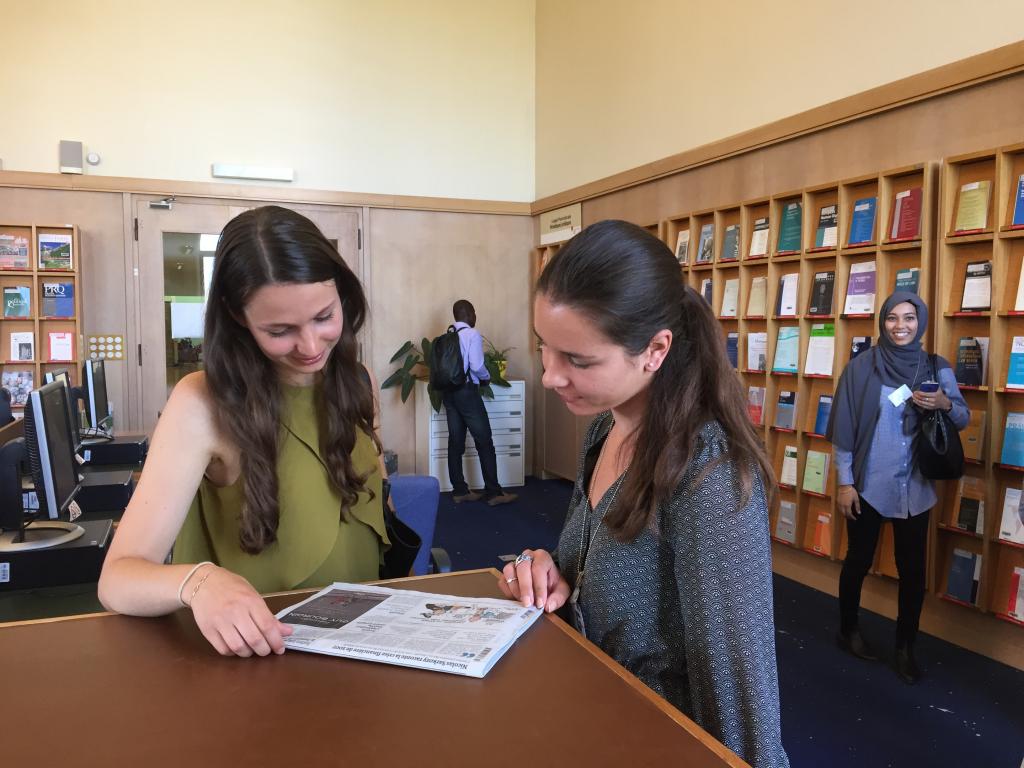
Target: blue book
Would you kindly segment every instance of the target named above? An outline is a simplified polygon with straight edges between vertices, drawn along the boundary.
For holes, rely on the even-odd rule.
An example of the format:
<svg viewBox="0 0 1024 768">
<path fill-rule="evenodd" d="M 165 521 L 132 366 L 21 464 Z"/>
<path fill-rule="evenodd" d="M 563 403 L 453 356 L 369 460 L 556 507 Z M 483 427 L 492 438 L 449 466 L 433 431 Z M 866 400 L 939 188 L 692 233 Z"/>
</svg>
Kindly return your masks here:
<svg viewBox="0 0 1024 768">
<path fill-rule="evenodd" d="M 1009 389 L 1024 389 L 1024 336 L 1014 336 L 1012 339 L 1011 352 L 1008 366 L 1006 387 Z"/>
<path fill-rule="evenodd" d="M 833 395 L 821 395 L 819 398 L 814 428 L 814 434 L 824 435 L 826 432 L 832 406 L 833 399 Z"/>
<path fill-rule="evenodd" d="M 70 282 L 43 282 L 42 317 L 58 317 L 71 318 L 75 316 L 74 283 Z"/>
<path fill-rule="evenodd" d="M 1012 226 L 1024 226 L 1024 173 L 1018 178 L 1017 190 L 1015 200 L 1014 212 L 1012 222 Z"/>
<path fill-rule="evenodd" d="M 795 430 L 795 417 L 796 391 L 780 391 L 777 403 L 775 419 L 775 427 L 783 429 Z"/>
<path fill-rule="evenodd" d="M 980 559 L 980 555 L 957 548 L 953 549 L 947 581 L 947 594 L 955 599 L 969 603 L 973 603 L 976 595 L 975 572 Z"/>
<path fill-rule="evenodd" d="M 1012 466 L 1024 466 L 1024 413 L 1017 413 L 1011 412 L 1007 414 L 1000 463 Z"/>
<path fill-rule="evenodd" d="M 2 317 L 7 318 L 27 318 L 31 317 L 31 292 L 29 286 L 3 286 L 3 308 Z"/>
<path fill-rule="evenodd" d="M 781 326 L 778 331 L 774 362 L 772 370 L 777 372 L 794 374 L 798 372 L 798 364 L 800 333 L 799 327 L 793 326 Z"/>
<path fill-rule="evenodd" d="M 876 197 L 871 197 L 855 201 L 850 227 L 848 245 L 855 246 L 874 242 L 874 236 L 876 209 Z"/>
<path fill-rule="evenodd" d="M 738 332 L 730 332 L 726 339 L 726 349 L 728 358 L 731 364 L 734 369 L 738 368 Z"/>
</svg>

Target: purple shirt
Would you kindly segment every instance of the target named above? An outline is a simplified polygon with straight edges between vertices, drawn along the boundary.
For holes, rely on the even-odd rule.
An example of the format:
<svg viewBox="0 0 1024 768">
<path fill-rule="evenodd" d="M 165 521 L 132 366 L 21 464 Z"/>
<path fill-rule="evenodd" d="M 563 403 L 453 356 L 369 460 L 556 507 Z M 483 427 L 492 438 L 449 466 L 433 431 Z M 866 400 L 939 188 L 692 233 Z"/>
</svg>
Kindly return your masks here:
<svg viewBox="0 0 1024 768">
<path fill-rule="evenodd" d="M 461 352 L 468 379 L 475 384 L 479 384 L 481 380 L 488 381 L 490 376 L 486 369 L 484 361 L 482 337 L 480 333 L 466 323 L 458 321 L 453 324 L 458 331 Z"/>
</svg>

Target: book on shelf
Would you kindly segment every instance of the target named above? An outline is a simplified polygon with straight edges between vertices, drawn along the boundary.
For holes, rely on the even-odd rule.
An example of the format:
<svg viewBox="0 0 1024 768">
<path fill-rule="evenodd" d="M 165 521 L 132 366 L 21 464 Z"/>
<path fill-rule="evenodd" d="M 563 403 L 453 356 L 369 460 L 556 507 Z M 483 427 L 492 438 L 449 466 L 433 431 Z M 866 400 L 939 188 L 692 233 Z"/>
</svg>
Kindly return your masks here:
<svg viewBox="0 0 1024 768">
<path fill-rule="evenodd" d="M 739 244 L 740 228 L 739 224 L 727 225 L 724 231 L 722 249 L 720 261 L 733 261 L 739 259 Z"/>
<path fill-rule="evenodd" d="M 1009 357 L 1007 374 L 1006 389 L 1024 389 L 1024 336 L 1013 336 L 1011 344 L 1011 353 Z"/>
<path fill-rule="evenodd" d="M 35 361 L 34 342 L 34 334 L 30 331 L 23 332 L 12 332 L 10 335 L 10 361 Z"/>
<path fill-rule="evenodd" d="M 74 282 L 42 282 L 42 317 L 54 317 L 71 318 L 75 316 L 74 293 Z"/>
<path fill-rule="evenodd" d="M 748 317 L 764 317 L 766 309 L 767 277 L 762 276 L 752 278 L 750 286 L 750 293 L 748 297 L 747 314 Z"/>
<path fill-rule="evenodd" d="M 714 227 L 713 223 L 705 223 L 700 229 L 696 259 L 696 264 L 712 263 L 713 259 L 714 231 Z"/>
<path fill-rule="evenodd" d="M 749 332 L 747 335 L 747 369 L 755 371 L 767 371 L 767 332 Z"/>
<path fill-rule="evenodd" d="M 921 206 L 923 195 L 923 187 L 916 187 L 911 189 L 901 191 L 895 194 L 890 231 L 890 240 L 914 240 L 920 238 Z"/>
<path fill-rule="evenodd" d="M 960 189 L 954 227 L 954 232 L 966 232 L 978 230 L 983 230 L 987 227 L 988 215 L 992 185 L 990 180 L 982 180 L 963 184 Z"/>
<path fill-rule="evenodd" d="M 834 279 L 835 275 L 834 271 L 823 271 L 814 274 L 810 298 L 808 304 L 808 315 L 831 315 L 833 306 Z"/>
<path fill-rule="evenodd" d="M 1021 488 L 1015 488 L 1007 486 L 1004 497 L 999 533 L 999 538 L 1012 543 L 1024 545 L 1024 495 Z"/>
<path fill-rule="evenodd" d="M 960 434 L 965 458 L 981 462 L 984 444 L 986 421 L 986 411 L 971 408 L 968 424 Z"/>
<path fill-rule="evenodd" d="M 799 371 L 798 364 L 800 332 L 798 326 L 782 326 L 778 330 L 774 361 L 772 371 L 779 373 L 790 373 L 795 374 Z"/>
<path fill-rule="evenodd" d="M 760 427 L 763 425 L 764 413 L 764 408 L 765 388 L 752 385 L 748 387 L 748 414 L 753 425 Z"/>
<path fill-rule="evenodd" d="M 1006 418 L 1003 440 L 1003 446 L 999 463 L 1012 466 L 1024 466 L 1024 413 L 1014 412 L 1008 412 Z"/>
<path fill-rule="evenodd" d="M 29 255 L 29 245 L 27 237 L 9 233 L 0 233 L 0 269 L 17 270 L 30 270 Z"/>
<path fill-rule="evenodd" d="M 991 307 L 991 288 L 992 264 L 989 260 L 967 263 L 965 274 L 961 305 L 961 311 L 989 311 Z"/>
<path fill-rule="evenodd" d="M 796 521 L 797 507 L 795 503 L 790 501 L 781 501 L 775 528 L 775 538 L 792 544 L 796 544 Z"/>
<path fill-rule="evenodd" d="M 851 360 L 870 349 L 872 345 L 872 338 L 867 336 L 852 336 L 850 360 Z"/>
<path fill-rule="evenodd" d="M 831 543 L 831 514 L 825 513 L 817 513 L 815 521 L 815 534 L 813 546 L 813 550 L 819 554 L 830 555 L 832 550 Z"/>
<path fill-rule="evenodd" d="M 703 278 L 701 284 L 701 294 L 708 304 L 711 305 L 713 300 L 713 283 L 712 278 Z"/>
<path fill-rule="evenodd" d="M 837 244 L 837 233 L 838 229 L 837 208 L 837 204 L 830 204 L 832 205 L 822 206 L 819 213 L 819 219 L 816 231 L 814 248 L 835 248 Z"/>
<path fill-rule="evenodd" d="M 763 217 L 755 220 L 751 236 L 750 249 L 748 254 L 748 258 L 764 257 L 767 253 L 769 230 L 769 221 L 768 217 Z"/>
<path fill-rule="evenodd" d="M 775 309 L 776 316 L 795 316 L 797 312 L 799 273 L 788 273 L 780 276 Z"/>
<path fill-rule="evenodd" d="M 796 402 L 797 396 L 795 391 L 781 390 L 776 405 L 775 422 L 774 426 L 778 428 L 791 430 L 795 429 L 795 422 Z"/>
<path fill-rule="evenodd" d="M 849 279 L 844 307 L 844 314 L 848 315 L 863 314 L 874 314 L 874 305 L 876 290 L 876 270 L 874 261 L 869 261 L 851 264 Z"/>
<path fill-rule="evenodd" d="M 738 332 L 728 332 L 726 339 L 726 352 L 731 365 L 734 369 L 738 368 Z"/>
<path fill-rule="evenodd" d="M 827 494 L 827 480 L 830 457 L 829 453 L 808 449 L 805 460 L 805 467 L 802 486 L 804 490 L 823 495 Z"/>
<path fill-rule="evenodd" d="M 1024 568 L 1014 566 L 1010 582 L 1008 598 L 1007 613 L 1012 617 L 1019 621 L 1024 621 Z"/>
<path fill-rule="evenodd" d="M 781 469 L 779 481 L 781 484 L 795 488 L 797 484 L 798 458 L 798 453 L 796 445 L 788 445 L 784 447 L 783 462 Z"/>
<path fill-rule="evenodd" d="M 974 604 L 976 602 L 981 569 L 982 555 L 959 548 L 953 548 L 947 579 L 947 588 L 946 592 L 949 596 L 966 603 Z"/>
<path fill-rule="evenodd" d="M 916 267 L 906 268 L 896 271 L 895 291 L 903 291 L 918 294 L 919 290 L 920 269 Z"/>
<path fill-rule="evenodd" d="M 737 317 L 738 313 L 739 285 L 739 278 L 730 278 L 725 281 L 720 317 Z"/>
<path fill-rule="evenodd" d="M 73 334 L 69 332 L 48 332 L 48 361 L 59 362 L 70 362 L 74 361 L 73 345 Z"/>
<path fill-rule="evenodd" d="M 831 323 L 814 323 L 811 328 L 804 369 L 804 375 L 832 376 L 835 344 L 835 325 Z"/>
<path fill-rule="evenodd" d="M 27 403 L 30 393 L 34 388 L 34 373 L 29 370 L 4 370 L 0 376 L 0 385 L 12 394 L 12 406 L 23 406 Z"/>
<path fill-rule="evenodd" d="M 676 257 L 678 262 L 682 265 L 688 264 L 688 249 L 690 238 L 690 231 L 688 227 L 686 229 L 680 230 L 677 236 L 676 251 Z"/>
<path fill-rule="evenodd" d="M 877 197 L 863 198 L 855 201 L 851 218 L 848 245 L 853 246 L 866 245 L 874 242 L 875 221 L 877 209 Z"/>
<path fill-rule="evenodd" d="M 959 481 L 956 500 L 957 500 L 956 516 L 953 523 L 958 529 L 980 534 L 984 533 L 984 501 L 985 487 L 982 479 L 964 474 Z"/>
<path fill-rule="evenodd" d="M 294 630 L 283 642 L 290 649 L 482 678 L 517 640 L 543 613 L 534 607 L 525 608 L 505 599 L 458 597 L 367 585 L 335 582 L 308 598 L 277 613 L 276 617 Z M 437 638 L 449 638 L 447 644 Z"/>
<path fill-rule="evenodd" d="M 786 204 L 783 210 L 776 251 L 777 253 L 796 252 L 800 250 L 801 246 L 802 206 L 801 201 L 793 201 Z"/>
<path fill-rule="evenodd" d="M 824 435 L 826 434 L 830 417 L 833 400 L 833 395 L 824 394 L 819 396 L 814 426 L 813 430 L 815 434 Z"/>
<path fill-rule="evenodd" d="M 38 269 L 53 270 L 64 270 L 71 271 L 73 267 L 72 234 L 54 233 L 38 233 Z"/>
<path fill-rule="evenodd" d="M 987 356 L 989 337 L 966 337 L 959 338 L 954 372 L 957 383 L 961 385 L 978 387 L 985 386 L 987 369 Z"/>
<path fill-rule="evenodd" d="M 1017 227 L 1024 226 L 1024 174 L 1021 174 L 1017 181 L 1014 202 L 1013 212 L 1011 220 L 1011 226 Z"/>
<path fill-rule="evenodd" d="M 27 318 L 31 316 L 31 289 L 27 286 L 3 286 L 3 318 Z"/>
</svg>

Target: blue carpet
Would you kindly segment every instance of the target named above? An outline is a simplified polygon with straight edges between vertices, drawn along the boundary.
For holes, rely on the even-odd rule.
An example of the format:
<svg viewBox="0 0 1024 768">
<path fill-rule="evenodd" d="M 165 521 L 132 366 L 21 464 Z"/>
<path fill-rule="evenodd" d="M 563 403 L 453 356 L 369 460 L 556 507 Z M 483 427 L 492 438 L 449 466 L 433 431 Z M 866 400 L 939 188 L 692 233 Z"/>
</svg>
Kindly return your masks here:
<svg viewBox="0 0 1024 768">
<path fill-rule="evenodd" d="M 919 637 L 916 654 L 927 675 L 917 686 L 905 686 L 884 662 L 862 662 L 841 652 L 833 643 L 838 614 L 836 598 L 780 576 L 774 578 L 776 635 L 784 743 L 794 768 L 903 768 L 1020 768 L 1024 751 L 1024 673 L 926 634 Z M 447 549 L 456 570 L 502 565 L 497 555 L 519 553 L 524 547 L 553 549 L 564 520 L 573 484 L 566 481 L 530 479 L 524 487 L 511 489 L 521 495 L 517 502 L 492 509 L 482 502 L 454 505 L 449 494 L 442 494 L 434 543 Z M 877 649 L 888 651 L 895 628 L 894 621 L 863 611 L 862 630 Z"/>
</svg>

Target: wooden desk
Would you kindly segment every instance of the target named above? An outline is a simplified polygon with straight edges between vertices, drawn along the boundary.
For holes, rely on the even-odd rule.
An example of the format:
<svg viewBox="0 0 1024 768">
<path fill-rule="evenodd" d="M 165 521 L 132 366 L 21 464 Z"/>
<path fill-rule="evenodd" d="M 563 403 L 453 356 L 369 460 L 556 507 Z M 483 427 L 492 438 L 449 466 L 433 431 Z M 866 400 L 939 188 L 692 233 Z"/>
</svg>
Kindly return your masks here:
<svg viewBox="0 0 1024 768">
<path fill-rule="evenodd" d="M 0 626 L 0 658 L 4 695 L 0 697 L 0 722 L 11 724 L 0 750 L 5 765 L 286 766 L 516 766 L 685 766 L 703 768 L 747 765 L 555 617 L 546 616 L 527 631 L 483 680 L 292 651 L 276 657 L 242 659 L 220 657 L 207 643 L 186 611 L 158 619 L 103 614 Z M 491 569 L 398 580 L 389 585 L 464 596 L 499 596 Z M 276 611 L 310 593 L 268 597 L 269 605 Z"/>
</svg>

